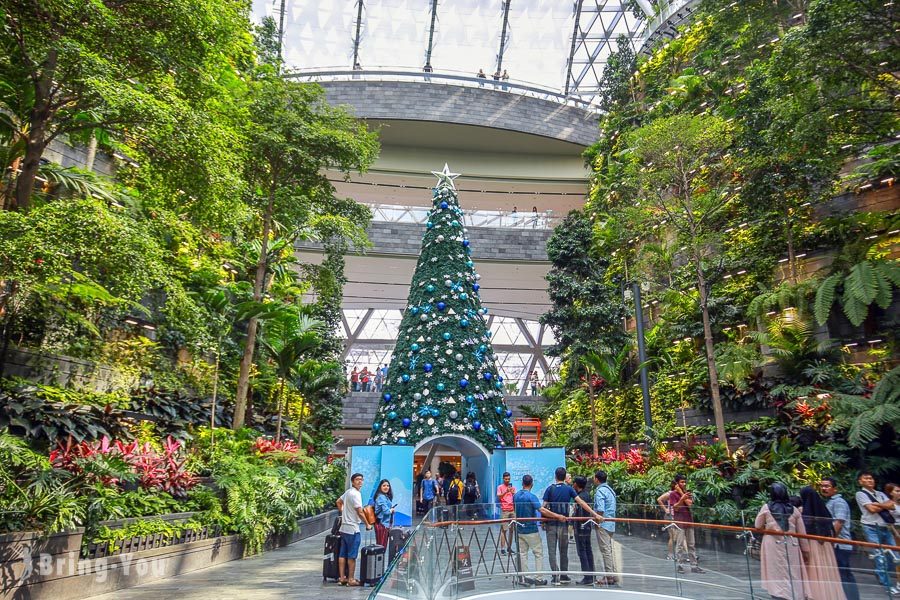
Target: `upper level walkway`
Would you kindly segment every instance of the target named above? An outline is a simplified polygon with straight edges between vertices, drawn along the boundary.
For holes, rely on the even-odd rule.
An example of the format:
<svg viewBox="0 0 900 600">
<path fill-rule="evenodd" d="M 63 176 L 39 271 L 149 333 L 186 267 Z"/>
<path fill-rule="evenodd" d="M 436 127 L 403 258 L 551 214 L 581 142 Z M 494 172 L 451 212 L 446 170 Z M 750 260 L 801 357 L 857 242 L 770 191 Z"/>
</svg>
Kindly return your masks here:
<svg viewBox="0 0 900 600">
<path fill-rule="evenodd" d="M 319 83 L 324 89 L 330 104 L 350 106 L 357 117 L 369 120 L 427 121 L 463 125 L 471 125 L 534 135 L 587 147 L 596 140 L 599 118 L 596 108 L 581 101 L 535 85 L 509 81 L 501 81 L 445 72 L 426 73 L 421 71 L 380 68 L 367 70 L 305 70 L 291 72 L 286 77 Z"/>
</svg>

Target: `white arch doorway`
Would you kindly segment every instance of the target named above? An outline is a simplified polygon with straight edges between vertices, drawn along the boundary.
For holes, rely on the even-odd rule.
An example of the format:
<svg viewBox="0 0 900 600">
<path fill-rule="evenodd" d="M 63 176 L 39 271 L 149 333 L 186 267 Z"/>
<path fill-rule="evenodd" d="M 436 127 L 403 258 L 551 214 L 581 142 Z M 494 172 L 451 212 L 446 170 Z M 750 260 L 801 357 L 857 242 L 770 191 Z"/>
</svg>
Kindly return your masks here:
<svg viewBox="0 0 900 600">
<path fill-rule="evenodd" d="M 480 503 L 488 504 L 493 503 L 493 476 L 491 462 L 491 454 L 483 445 L 471 438 L 457 434 L 441 434 L 427 437 L 417 443 L 414 450 L 414 456 L 425 456 L 420 472 L 429 469 L 437 473 L 437 457 L 446 452 L 458 453 L 461 467 L 460 471 L 463 478 L 470 472 L 474 473 L 481 491 Z"/>
</svg>

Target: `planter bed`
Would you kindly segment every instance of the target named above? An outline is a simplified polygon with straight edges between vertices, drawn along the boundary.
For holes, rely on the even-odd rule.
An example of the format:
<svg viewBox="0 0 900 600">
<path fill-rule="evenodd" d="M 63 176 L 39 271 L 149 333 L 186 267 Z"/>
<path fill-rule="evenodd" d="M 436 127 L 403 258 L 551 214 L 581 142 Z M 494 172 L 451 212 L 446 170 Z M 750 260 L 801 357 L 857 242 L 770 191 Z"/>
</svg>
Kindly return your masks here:
<svg viewBox="0 0 900 600">
<path fill-rule="evenodd" d="M 204 534 L 200 532 L 196 541 L 157 547 L 109 556 L 99 556 L 95 559 L 78 559 L 77 551 L 66 555 L 72 563 L 65 563 L 53 574 L 45 575 L 35 572 L 23 585 L 17 577 L 3 587 L 0 600 L 58 600 L 62 598 L 74 600 L 119 590 L 243 558 L 245 546 L 238 535 L 218 535 L 218 531 L 206 529 L 207 539 L 200 539 Z M 298 521 L 299 530 L 292 533 L 269 536 L 264 545 L 265 550 L 281 547 L 329 530 L 337 511 L 330 511 Z"/>
</svg>

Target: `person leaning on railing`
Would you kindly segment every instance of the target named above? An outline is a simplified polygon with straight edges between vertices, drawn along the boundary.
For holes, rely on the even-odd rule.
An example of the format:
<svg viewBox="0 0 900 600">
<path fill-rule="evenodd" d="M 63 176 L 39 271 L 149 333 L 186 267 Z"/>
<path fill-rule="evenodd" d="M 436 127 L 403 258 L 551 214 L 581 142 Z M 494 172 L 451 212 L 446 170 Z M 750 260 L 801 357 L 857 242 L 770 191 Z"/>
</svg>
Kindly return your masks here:
<svg viewBox="0 0 900 600">
<path fill-rule="evenodd" d="M 895 541 L 893 537 L 893 531 L 888 527 L 895 524 L 895 520 L 890 511 L 896 508 L 894 502 L 883 493 L 875 489 L 875 479 L 872 473 L 867 471 L 861 471 L 858 477 L 858 482 L 862 489 L 856 493 L 855 499 L 862 513 L 861 521 L 865 538 L 868 542 L 884 545 L 893 545 Z M 876 574 L 880 583 L 893 595 L 900 595 L 900 584 L 892 587 L 891 576 L 894 560 L 893 553 L 889 551 L 877 550 L 873 552 L 874 557 Z"/>
</svg>

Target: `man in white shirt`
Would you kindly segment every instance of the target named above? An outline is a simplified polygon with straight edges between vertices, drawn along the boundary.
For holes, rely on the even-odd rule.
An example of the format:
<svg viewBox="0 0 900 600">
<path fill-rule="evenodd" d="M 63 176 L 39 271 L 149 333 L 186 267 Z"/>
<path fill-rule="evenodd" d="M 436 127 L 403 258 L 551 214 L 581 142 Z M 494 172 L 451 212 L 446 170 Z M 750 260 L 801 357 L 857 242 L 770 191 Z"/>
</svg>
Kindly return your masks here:
<svg viewBox="0 0 900 600">
<path fill-rule="evenodd" d="M 355 579 L 356 561 L 360 546 L 360 524 L 366 523 L 360 491 L 364 480 L 363 474 L 355 473 L 351 477 L 351 486 L 337 501 L 337 506 L 341 514 L 341 522 L 340 531 L 341 541 L 338 559 L 339 584 L 357 587 L 361 585 L 360 581 Z M 366 524 L 366 529 L 371 529 L 370 525 Z"/>
</svg>

